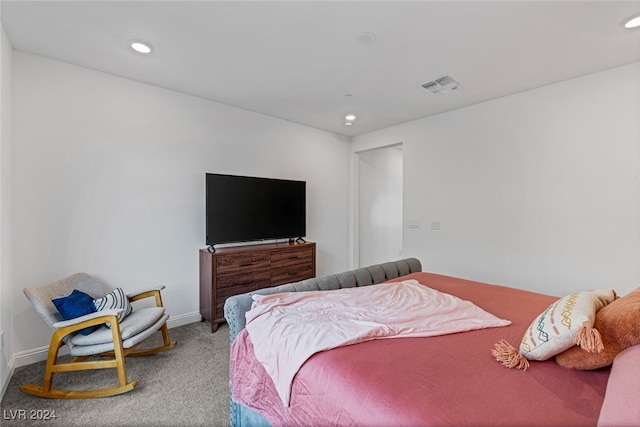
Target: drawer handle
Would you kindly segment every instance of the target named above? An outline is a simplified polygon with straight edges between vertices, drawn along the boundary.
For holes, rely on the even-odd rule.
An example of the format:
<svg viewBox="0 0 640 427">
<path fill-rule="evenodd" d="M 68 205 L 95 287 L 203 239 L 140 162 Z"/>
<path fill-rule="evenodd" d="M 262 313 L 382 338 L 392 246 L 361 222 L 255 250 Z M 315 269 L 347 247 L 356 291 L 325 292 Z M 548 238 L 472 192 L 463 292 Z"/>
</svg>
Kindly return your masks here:
<svg viewBox="0 0 640 427">
<path fill-rule="evenodd" d="M 296 256 L 289 256 L 288 259 L 291 260 L 298 259 L 298 257 Z"/>
<path fill-rule="evenodd" d="M 245 267 L 253 265 L 253 263 L 251 262 L 247 262 L 249 263 L 241 263 L 240 262 L 239 267 Z"/>
<path fill-rule="evenodd" d="M 248 280 L 250 281 L 238 282 L 233 285 L 238 286 L 243 286 L 252 284 L 255 282 L 252 280 Z"/>
</svg>

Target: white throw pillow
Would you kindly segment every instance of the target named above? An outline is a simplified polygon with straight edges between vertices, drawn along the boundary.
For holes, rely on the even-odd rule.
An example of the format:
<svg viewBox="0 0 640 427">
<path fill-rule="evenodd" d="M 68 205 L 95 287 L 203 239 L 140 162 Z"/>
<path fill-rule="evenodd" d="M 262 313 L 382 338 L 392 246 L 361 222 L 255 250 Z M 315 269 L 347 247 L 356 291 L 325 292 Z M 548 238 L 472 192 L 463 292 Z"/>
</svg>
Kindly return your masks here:
<svg viewBox="0 0 640 427">
<path fill-rule="evenodd" d="M 125 310 L 118 315 L 118 321 L 120 322 L 132 312 L 133 308 L 124 292 L 121 288 L 116 288 L 114 291 L 103 297 L 94 300 L 94 305 L 97 311 L 100 311 L 108 309 L 123 309 Z M 110 327 L 110 322 L 106 323 L 107 327 Z"/>
</svg>

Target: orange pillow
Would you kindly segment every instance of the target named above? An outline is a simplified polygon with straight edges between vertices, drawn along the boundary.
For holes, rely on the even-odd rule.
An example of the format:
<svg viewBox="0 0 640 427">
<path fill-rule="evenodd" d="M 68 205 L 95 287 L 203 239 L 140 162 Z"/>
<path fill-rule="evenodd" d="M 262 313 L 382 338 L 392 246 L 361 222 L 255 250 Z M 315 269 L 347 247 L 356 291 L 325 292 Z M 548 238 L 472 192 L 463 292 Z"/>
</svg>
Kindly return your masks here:
<svg viewBox="0 0 640 427">
<path fill-rule="evenodd" d="M 605 306 L 596 313 L 594 326 L 600 333 L 604 349 L 598 353 L 588 352 L 577 346 L 572 347 L 556 356 L 555 361 L 563 367 L 581 370 L 597 369 L 611 365 L 616 355 L 625 349 L 636 344 L 640 344 L 640 288 L 637 289 Z"/>
</svg>

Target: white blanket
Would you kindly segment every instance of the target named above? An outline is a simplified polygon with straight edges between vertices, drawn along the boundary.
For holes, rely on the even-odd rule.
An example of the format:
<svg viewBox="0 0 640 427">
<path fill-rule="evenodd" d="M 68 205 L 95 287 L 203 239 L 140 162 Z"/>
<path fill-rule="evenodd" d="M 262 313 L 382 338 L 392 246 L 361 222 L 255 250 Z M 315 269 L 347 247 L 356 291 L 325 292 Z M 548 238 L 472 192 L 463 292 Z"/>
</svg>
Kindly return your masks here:
<svg viewBox="0 0 640 427">
<path fill-rule="evenodd" d="M 284 404 L 288 406 L 293 378 L 307 359 L 317 352 L 374 339 L 401 337 L 428 337 L 485 328 L 510 325 L 510 321 L 499 318 L 481 309 L 472 303 L 427 287 L 414 280 L 326 291 L 292 292 L 269 295 L 254 295 L 252 309 L 246 313 L 246 327 L 253 343 L 255 355 L 274 382 L 276 389 Z"/>
</svg>

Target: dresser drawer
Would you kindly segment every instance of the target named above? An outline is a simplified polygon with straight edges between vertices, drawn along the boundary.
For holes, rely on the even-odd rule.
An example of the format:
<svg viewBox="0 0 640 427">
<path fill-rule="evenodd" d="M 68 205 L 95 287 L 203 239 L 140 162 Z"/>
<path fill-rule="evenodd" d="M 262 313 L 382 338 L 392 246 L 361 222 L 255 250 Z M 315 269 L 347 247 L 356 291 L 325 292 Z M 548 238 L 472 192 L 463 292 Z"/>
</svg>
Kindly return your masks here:
<svg viewBox="0 0 640 427">
<path fill-rule="evenodd" d="M 288 266 L 311 263 L 313 258 L 313 252 L 311 247 L 300 250 L 290 250 L 282 251 L 275 253 L 271 254 L 271 266 L 272 270 Z"/>
<path fill-rule="evenodd" d="M 271 272 L 271 280 L 272 286 L 293 282 L 295 282 L 314 277 L 313 265 L 311 260 L 301 261 L 293 265 L 289 265 L 281 267 L 272 267 Z"/>
<path fill-rule="evenodd" d="M 239 274 L 244 274 L 248 271 L 266 269 L 267 271 L 270 267 L 270 256 L 266 253 L 248 253 L 244 254 L 237 254 L 221 256 L 216 258 L 217 276 Z"/>
<path fill-rule="evenodd" d="M 245 272 L 232 274 L 219 274 L 216 281 L 217 288 L 229 288 L 236 287 L 241 288 L 250 285 L 258 284 L 261 286 L 266 287 L 270 286 L 271 273 L 267 264 L 266 268 L 258 268 L 254 269 L 250 267 Z M 239 289 L 234 293 L 243 293 L 244 291 Z"/>
</svg>

